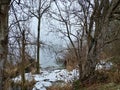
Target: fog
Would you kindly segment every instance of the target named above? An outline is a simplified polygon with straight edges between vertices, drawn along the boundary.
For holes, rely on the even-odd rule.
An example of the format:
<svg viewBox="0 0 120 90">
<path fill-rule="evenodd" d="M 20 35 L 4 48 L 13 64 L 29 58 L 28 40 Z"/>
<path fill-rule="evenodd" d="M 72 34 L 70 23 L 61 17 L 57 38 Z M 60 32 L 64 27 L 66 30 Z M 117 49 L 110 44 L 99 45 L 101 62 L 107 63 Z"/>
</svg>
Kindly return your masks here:
<svg viewBox="0 0 120 90">
<path fill-rule="evenodd" d="M 48 19 L 44 18 L 42 18 L 41 30 L 40 35 L 40 41 L 41 41 L 46 45 L 41 45 L 40 54 L 40 65 L 42 68 L 51 67 L 56 67 L 60 66 L 56 63 L 56 57 L 57 59 L 56 52 L 66 47 L 66 41 L 60 38 L 63 37 L 61 36 L 63 35 L 58 32 L 51 32 L 53 31 L 49 24 Z M 34 18 L 33 17 L 31 25 L 32 29 L 31 31 L 36 37 L 37 35 L 37 20 L 38 19 Z M 56 23 L 55 21 L 54 23 Z"/>
</svg>

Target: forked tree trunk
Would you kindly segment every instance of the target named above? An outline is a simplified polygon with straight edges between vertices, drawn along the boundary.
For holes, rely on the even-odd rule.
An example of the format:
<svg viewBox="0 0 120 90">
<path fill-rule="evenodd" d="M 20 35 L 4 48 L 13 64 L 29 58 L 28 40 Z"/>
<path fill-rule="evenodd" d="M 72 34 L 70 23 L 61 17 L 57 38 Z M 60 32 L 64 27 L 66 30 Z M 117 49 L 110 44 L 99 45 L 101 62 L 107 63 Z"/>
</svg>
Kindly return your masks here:
<svg viewBox="0 0 120 90">
<path fill-rule="evenodd" d="M 8 16 L 9 6 L 10 0 L 0 0 L 0 90 L 6 90 L 2 88 L 4 87 L 4 82 L 6 77 L 4 75 L 4 71 L 5 63 L 7 59 L 8 47 Z"/>
<path fill-rule="evenodd" d="M 86 60 L 82 61 L 80 65 L 79 70 L 80 77 L 79 77 L 81 84 L 90 83 L 94 82 L 91 80 L 94 80 L 95 72 L 95 70 L 97 62 L 97 57 L 96 48 L 96 44 L 93 44 L 92 49 L 89 51 L 88 52 L 86 58 Z M 88 48 L 90 48 L 89 45 Z"/>
</svg>

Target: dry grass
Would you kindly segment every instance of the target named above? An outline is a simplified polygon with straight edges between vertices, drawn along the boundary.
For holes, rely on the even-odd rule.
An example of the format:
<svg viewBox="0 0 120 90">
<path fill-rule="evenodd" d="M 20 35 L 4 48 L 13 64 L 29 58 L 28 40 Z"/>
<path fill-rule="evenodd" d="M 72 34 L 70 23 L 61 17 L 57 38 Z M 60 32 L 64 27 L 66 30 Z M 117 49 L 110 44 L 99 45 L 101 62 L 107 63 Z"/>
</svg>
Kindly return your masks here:
<svg viewBox="0 0 120 90">
<path fill-rule="evenodd" d="M 20 90 L 21 90 L 22 87 L 26 88 L 26 90 L 32 90 L 33 87 L 36 82 L 35 80 L 29 81 L 26 80 L 24 84 L 20 81 L 16 83 L 12 82 L 11 85 L 12 89 L 13 87 L 16 88 L 20 88 Z"/>
<path fill-rule="evenodd" d="M 56 86 L 58 85 L 52 86 L 47 88 L 47 90 L 73 90 L 72 85 L 68 84 L 67 84 L 63 86 L 58 86 L 60 85 Z"/>
<path fill-rule="evenodd" d="M 84 89 L 85 90 L 120 90 L 120 85 L 118 84 L 112 83 L 108 83 L 106 84 L 95 84 L 89 87 Z M 82 90 L 81 88 L 80 90 Z"/>
<path fill-rule="evenodd" d="M 16 83 L 13 82 L 15 81 L 10 80 L 13 78 L 19 75 L 20 75 L 21 71 L 20 73 L 21 69 L 20 67 L 22 66 L 18 65 L 13 65 L 9 63 L 8 64 L 7 62 L 6 67 L 4 70 L 5 82 L 4 80 L 5 84 L 4 82 L 4 88 L 3 86 L 4 90 L 9 90 L 9 88 L 17 87 L 21 87 L 22 86 L 22 82 L 20 81 Z M 30 87 L 32 90 L 33 85 L 37 82 L 33 79 L 32 81 L 26 81 L 24 84 L 25 87 Z"/>
<path fill-rule="evenodd" d="M 37 82 L 33 79 L 34 80 L 30 81 L 26 80 L 24 84 L 24 86 L 27 86 L 25 87 L 30 86 L 31 87 L 32 86 Z M 22 85 L 22 81 L 18 81 L 20 82 L 13 83 L 20 86 Z"/>
</svg>

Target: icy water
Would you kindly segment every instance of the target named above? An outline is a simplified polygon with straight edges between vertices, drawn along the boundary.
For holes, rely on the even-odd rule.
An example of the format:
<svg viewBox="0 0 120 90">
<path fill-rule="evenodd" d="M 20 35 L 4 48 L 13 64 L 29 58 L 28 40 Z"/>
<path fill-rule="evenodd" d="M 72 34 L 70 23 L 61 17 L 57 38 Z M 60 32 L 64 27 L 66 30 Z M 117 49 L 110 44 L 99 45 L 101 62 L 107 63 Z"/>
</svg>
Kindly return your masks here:
<svg viewBox="0 0 120 90">
<path fill-rule="evenodd" d="M 40 56 L 40 66 L 42 70 L 50 70 L 50 71 L 58 69 L 63 69 L 64 67 L 62 62 L 60 63 L 58 63 L 56 59 L 57 57 L 54 52 L 51 52 L 48 50 L 41 49 Z"/>
<path fill-rule="evenodd" d="M 55 55 L 52 51 L 51 53 L 50 51 L 45 49 L 46 50 L 42 49 L 41 48 L 40 57 L 40 65 L 42 68 L 53 67 L 58 67 L 59 66 L 56 62 Z"/>
<path fill-rule="evenodd" d="M 68 46 L 65 44 L 69 42 L 70 41 L 66 39 L 65 41 L 65 38 L 63 39 L 60 38 L 64 35 L 58 32 L 57 33 L 55 29 L 55 32 L 51 26 L 51 24 L 49 23 L 51 20 L 50 18 L 50 21 L 49 21 L 48 17 L 46 20 L 46 17 L 43 16 L 41 25 L 40 40 L 41 41 L 46 45 L 47 45 L 47 50 L 42 48 L 41 47 L 40 54 L 40 64 L 42 68 L 52 67 L 56 67 L 60 66 L 56 64 L 55 55 L 55 53 L 53 52 L 49 52 L 49 49 L 53 49 L 56 50 L 63 49 L 61 48 Z M 33 35 L 37 36 L 37 25 L 38 23 L 36 18 L 32 18 L 31 26 L 32 30 L 31 28 L 31 33 L 33 33 Z M 59 23 L 55 21 L 50 23 L 54 23 L 57 25 L 59 24 Z M 53 31 L 52 33 L 51 30 L 53 30 Z"/>
</svg>

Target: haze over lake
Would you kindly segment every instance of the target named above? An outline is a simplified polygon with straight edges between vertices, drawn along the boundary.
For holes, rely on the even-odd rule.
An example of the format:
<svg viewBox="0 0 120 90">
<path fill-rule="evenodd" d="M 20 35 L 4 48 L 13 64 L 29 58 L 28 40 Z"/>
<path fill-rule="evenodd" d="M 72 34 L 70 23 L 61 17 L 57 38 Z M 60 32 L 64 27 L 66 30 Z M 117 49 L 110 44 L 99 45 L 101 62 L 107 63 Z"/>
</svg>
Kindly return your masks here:
<svg viewBox="0 0 120 90">
<path fill-rule="evenodd" d="M 59 33 L 54 33 L 50 32 L 51 30 L 50 26 L 49 28 L 49 23 L 45 21 L 44 17 L 42 20 L 41 29 L 40 36 L 40 40 L 44 43 L 46 44 L 42 47 L 41 45 L 40 54 L 40 64 L 42 68 L 51 67 L 56 67 L 60 66 L 56 63 L 56 56 L 55 51 L 59 50 L 67 46 L 65 44 L 66 42 L 62 39 L 60 38 L 61 34 Z M 32 30 L 33 28 L 32 32 L 36 37 L 37 35 L 37 19 L 35 18 L 33 18 L 33 22 L 35 22 L 31 24 Z"/>
</svg>

